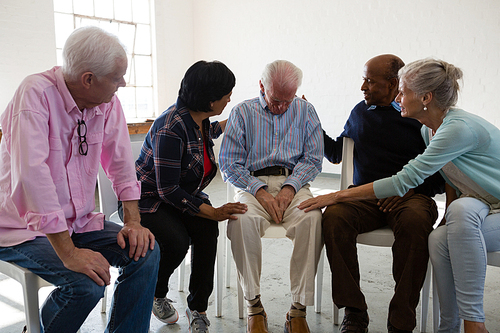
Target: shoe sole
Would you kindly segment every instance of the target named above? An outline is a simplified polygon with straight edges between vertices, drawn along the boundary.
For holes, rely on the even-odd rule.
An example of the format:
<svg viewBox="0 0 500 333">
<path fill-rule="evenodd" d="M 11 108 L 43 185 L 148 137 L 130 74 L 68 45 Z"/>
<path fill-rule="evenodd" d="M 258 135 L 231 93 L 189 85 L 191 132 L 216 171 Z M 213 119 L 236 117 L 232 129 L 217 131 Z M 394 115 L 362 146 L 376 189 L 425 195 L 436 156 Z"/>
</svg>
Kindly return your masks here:
<svg viewBox="0 0 500 333">
<path fill-rule="evenodd" d="M 165 319 L 162 319 L 157 316 L 156 315 L 154 312 L 152 312 L 155 317 L 156 318 L 160 321 L 169 325 L 175 324 L 178 320 L 179 319 L 179 315 L 177 311 L 175 313 L 175 320 L 170 319 L 174 317 L 174 315 Z"/>
</svg>

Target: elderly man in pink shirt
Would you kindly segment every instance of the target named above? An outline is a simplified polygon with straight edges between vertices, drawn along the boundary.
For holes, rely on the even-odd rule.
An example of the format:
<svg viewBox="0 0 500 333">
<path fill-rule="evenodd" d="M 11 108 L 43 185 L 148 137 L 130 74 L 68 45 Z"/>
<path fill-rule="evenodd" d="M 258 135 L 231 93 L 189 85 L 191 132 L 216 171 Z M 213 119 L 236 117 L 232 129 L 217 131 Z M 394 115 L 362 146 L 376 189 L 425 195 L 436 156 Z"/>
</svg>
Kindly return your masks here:
<svg viewBox="0 0 500 333">
<path fill-rule="evenodd" d="M 3 137 L 0 147 L 0 260 L 13 262 L 30 270 L 57 287 L 47 299 L 40 312 L 42 332 L 77 332 L 89 313 L 103 295 L 104 289 L 110 282 L 109 265 L 121 268 L 115 289 L 106 332 L 148 332 L 159 257 L 153 234 L 141 225 L 137 202 L 140 197 L 140 184 L 136 178 L 129 136 L 122 108 L 115 93 L 119 87 L 125 86 L 124 76 L 127 69 L 127 57 L 122 45 L 116 37 L 96 27 L 84 27 L 74 31 L 67 40 L 63 50 L 64 66 L 29 76 L 22 82 L 1 118 Z M 94 196 L 99 162 L 112 182 L 116 195 L 124 204 L 124 227 L 105 221 L 103 214 L 94 212 L 95 207 Z"/>
</svg>

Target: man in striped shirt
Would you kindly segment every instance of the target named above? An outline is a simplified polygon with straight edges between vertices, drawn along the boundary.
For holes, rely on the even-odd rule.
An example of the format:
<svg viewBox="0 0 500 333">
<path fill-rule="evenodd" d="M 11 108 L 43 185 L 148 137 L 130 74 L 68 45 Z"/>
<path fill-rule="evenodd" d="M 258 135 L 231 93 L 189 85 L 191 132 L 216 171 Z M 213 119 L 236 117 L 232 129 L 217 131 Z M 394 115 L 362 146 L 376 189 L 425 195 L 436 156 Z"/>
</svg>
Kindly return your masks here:
<svg viewBox="0 0 500 333">
<path fill-rule="evenodd" d="M 248 211 L 228 223 L 228 235 L 248 308 L 247 332 L 256 333 L 267 332 L 267 317 L 260 299 L 260 282 L 262 255 L 260 238 L 271 223 L 280 224 L 286 229 L 286 236 L 292 240 L 294 245 L 290 263 L 290 274 L 292 301 L 290 311 L 286 314 L 285 333 L 310 332 L 306 320 L 306 305 L 313 305 L 314 289 L 314 279 L 322 247 L 321 224 L 321 211 L 317 210 L 306 213 L 295 208 L 303 201 L 312 197 L 308 184 L 321 172 L 323 152 L 323 137 L 319 119 L 313 106 L 305 100 L 294 96 L 302 80 L 302 71 L 289 61 L 277 60 L 267 65 L 260 81 L 260 92 L 259 97 L 245 101 L 234 107 L 228 121 L 220 152 L 220 166 L 223 177 L 237 188 L 235 200 L 248 205 Z"/>
</svg>

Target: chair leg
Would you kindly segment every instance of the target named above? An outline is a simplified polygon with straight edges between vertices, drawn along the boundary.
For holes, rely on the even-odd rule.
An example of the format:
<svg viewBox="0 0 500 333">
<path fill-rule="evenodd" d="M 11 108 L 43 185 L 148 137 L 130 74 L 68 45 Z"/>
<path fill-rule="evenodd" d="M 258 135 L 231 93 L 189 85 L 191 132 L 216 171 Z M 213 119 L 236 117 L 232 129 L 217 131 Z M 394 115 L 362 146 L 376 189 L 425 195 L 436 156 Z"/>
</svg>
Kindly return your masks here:
<svg viewBox="0 0 500 333">
<path fill-rule="evenodd" d="M 324 259 L 325 252 L 325 248 L 323 247 L 321 251 L 321 252 L 318 264 L 316 277 L 315 280 L 315 312 L 317 313 L 321 313 L 322 292 L 323 282 Z"/>
<path fill-rule="evenodd" d="M 339 321 L 339 309 L 334 302 L 333 307 L 333 318 L 334 318 L 333 322 L 334 326 L 336 325 L 338 326 L 340 322 Z M 335 326 L 334 329 L 335 331 Z"/>
<path fill-rule="evenodd" d="M 107 297 L 108 286 L 106 286 L 104 291 L 104 295 L 101 301 L 101 313 L 106 313 Z"/>
<path fill-rule="evenodd" d="M 215 286 L 215 307 L 216 317 L 222 317 L 222 299 L 223 271 L 223 253 L 224 243 L 219 237 L 217 247 L 216 263 L 215 278 L 216 281 Z M 219 224 L 219 235 L 224 232 L 225 227 Z"/>
<path fill-rule="evenodd" d="M 427 325 L 428 311 L 429 300 L 430 292 L 430 288 L 432 272 L 432 266 L 429 260 L 426 276 L 421 292 L 421 309 L 420 328 L 420 332 L 422 333 L 426 332 Z"/>
<path fill-rule="evenodd" d="M 23 292 L 25 311 L 26 322 L 29 333 L 40 333 L 39 301 L 38 296 L 39 284 L 40 278 L 34 274 L 29 273 L 24 276 L 24 281 L 22 281 Z"/>
<path fill-rule="evenodd" d="M 238 301 L 238 308 L 239 318 L 242 319 L 244 318 L 244 297 L 242 288 L 239 282 L 240 281 L 237 281 L 237 285 L 238 289 L 237 293 Z"/>
<path fill-rule="evenodd" d="M 434 273 L 432 273 L 432 279 L 433 299 L 433 332 L 436 333 L 438 332 L 439 325 L 440 319 L 440 306 L 439 299 L 437 291 L 437 288 L 436 277 Z"/>
<path fill-rule="evenodd" d="M 183 260 L 179 266 L 178 269 L 178 291 L 182 292 L 184 291 L 184 287 L 185 269 L 185 259 L 183 259 Z"/>
<path fill-rule="evenodd" d="M 229 238 L 228 239 L 226 235 L 225 239 L 225 243 L 226 261 L 226 288 L 230 288 L 231 269 L 232 267 L 232 257 L 231 246 Z M 227 222 L 223 222 L 226 226 L 226 231 L 227 229 Z"/>
</svg>

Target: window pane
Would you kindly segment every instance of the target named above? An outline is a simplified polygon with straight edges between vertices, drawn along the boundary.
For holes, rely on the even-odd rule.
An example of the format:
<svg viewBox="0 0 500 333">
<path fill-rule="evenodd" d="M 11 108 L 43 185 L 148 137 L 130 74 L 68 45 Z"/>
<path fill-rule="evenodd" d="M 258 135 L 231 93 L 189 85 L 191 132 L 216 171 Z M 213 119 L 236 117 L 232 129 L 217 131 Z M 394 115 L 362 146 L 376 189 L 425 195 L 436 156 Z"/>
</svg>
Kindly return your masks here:
<svg viewBox="0 0 500 333">
<path fill-rule="evenodd" d="M 135 54 L 150 55 L 151 53 L 151 39 L 150 26 L 148 25 L 144 25 L 138 24 L 137 27 L 137 34 L 135 42 Z"/>
<path fill-rule="evenodd" d="M 136 110 L 135 105 L 135 88 L 133 87 L 123 87 L 118 90 L 117 95 L 122 105 L 125 115 L 126 119 L 133 118 L 137 118 Z"/>
<path fill-rule="evenodd" d="M 63 65 L 62 50 L 63 49 L 57 49 L 56 52 L 57 60 L 57 64 L 58 66 L 62 66 Z"/>
<path fill-rule="evenodd" d="M 152 70 L 151 57 L 147 56 L 141 56 L 135 55 L 135 63 L 136 85 L 139 86 L 152 86 Z"/>
<path fill-rule="evenodd" d="M 154 116 L 153 105 L 153 93 L 152 88 L 148 88 L 138 87 L 136 89 L 137 109 L 137 113 L 138 117 L 145 118 Z"/>
<path fill-rule="evenodd" d="M 114 15 L 113 6 L 113 0 L 97 0 L 99 1 L 95 1 L 95 16 L 103 18 L 108 18 L 113 19 L 113 13 Z"/>
<path fill-rule="evenodd" d="M 128 54 L 132 54 L 134 51 L 134 39 L 136 38 L 135 33 L 136 33 L 135 29 L 136 29 L 134 25 L 120 23 L 118 29 L 119 29 L 117 35 L 120 40 L 125 46 Z"/>
<path fill-rule="evenodd" d="M 133 6 L 133 21 L 136 23 L 140 23 L 149 24 L 150 22 L 150 11 L 149 0 L 133 0 L 132 4 Z"/>
<path fill-rule="evenodd" d="M 74 1 L 74 13 L 77 14 L 83 15 L 92 16 L 94 15 L 93 0 L 78 0 Z"/>
<path fill-rule="evenodd" d="M 127 72 L 125 76 L 125 80 L 127 81 L 127 85 L 131 85 L 135 86 L 136 85 L 135 78 L 135 63 L 131 57 L 129 55 L 128 57 L 128 67 Z"/>
<path fill-rule="evenodd" d="M 99 21 L 94 19 L 83 17 L 76 17 L 75 24 L 76 28 L 87 26 L 97 26 L 99 25 Z"/>
<path fill-rule="evenodd" d="M 113 21 L 107 20 L 100 20 L 99 23 L 99 27 L 117 36 L 118 36 L 119 27 L 119 23 Z"/>
<path fill-rule="evenodd" d="M 71 13 L 73 12 L 72 1 L 64 0 L 54 0 L 54 11 L 57 12 Z"/>
<path fill-rule="evenodd" d="M 71 33 L 74 30 L 73 15 L 69 14 L 64 14 L 54 13 L 55 25 L 56 48 L 62 49 L 67 38 Z"/>
<path fill-rule="evenodd" d="M 132 9 L 131 0 L 114 0 L 115 15 L 115 19 L 117 20 L 126 21 L 132 21 Z"/>
</svg>

